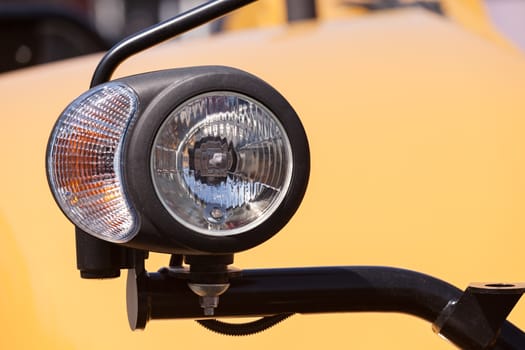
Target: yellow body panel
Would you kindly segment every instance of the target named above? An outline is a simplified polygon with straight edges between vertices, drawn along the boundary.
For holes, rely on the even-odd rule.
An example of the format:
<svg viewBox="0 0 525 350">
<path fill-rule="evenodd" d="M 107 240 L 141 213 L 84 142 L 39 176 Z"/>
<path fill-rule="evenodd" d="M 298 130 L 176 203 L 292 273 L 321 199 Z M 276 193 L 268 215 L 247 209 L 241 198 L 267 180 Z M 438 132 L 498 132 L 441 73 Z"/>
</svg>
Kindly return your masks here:
<svg viewBox="0 0 525 350">
<path fill-rule="evenodd" d="M 311 181 L 301 208 L 284 230 L 262 246 L 237 255 L 235 265 L 242 268 L 291 266 L 342 265 L 386 265 L 412 269 L 439 277 L 464 289 L 472 281 L 525 281 L 523 261 L 525 217 L 525 59 L 513 50 L 508 50 L 453 23 L 423 11 L 405 10 L 354 18 L 245 31 L 189 43 L 169 43 L 128 60 L 118 71 L 119 76 L 159 69 L 206 64 L 230 65 L 254 73 L 278 89 L 294 105 L 304 124 L 309 137 L 312 159 Z M 56 207 L 46 183 L 44 162 L 46 143 L 53 124 L 65 106 L 88 87 L 92 72 L 101 56 L 97 55 L 1 75 L 0 82 L 2 105 L 0 136 L 0 244 L 4 250 L 0 258 L 0 328 L 0 348 L 97 349 L 213 348 L 221 349 L 316 348 L 395 349 L 451 349 L 455 348 L 432 333 L 429 323 L 403 314 L 356 314 L 298 315 L 262 334 L 244 338 L 224 337 L 208 332 L 191 321 L 151 321 L 144 332 L 129 331 L 125 307 L 125 278 L 107 281 L 81 280 L 76 270 L 73 227 Z M 525 305 L 522 301 L 509 317 L 519 326 L 525 327 Z M 167 264 L 169 257 L 154 254 L 148 262 L 150 271 Z"/>
<path fill-rule="evenodd" d="M 497 29 L 493 26 L 490 20 L 483 0 L 441 0 L 439 3 L 444 14 L 449 20 L 453 21 L 467 30 L 471 31 L 493 42 L 508 48 L 512 48 L 512 44 L 499 33 Z M 281 0 L 266 0 L 257 2 L 252 5 L 230 14 L 225 22 L 225 29 L 230 30 L 243 29 L 255 27 L 265 27 L 286 23 L 286 2 Z M 317 17 L 323 20 L 329 19 L 329 20 L 370 15 L 370 12 L 363 7 L 353 6 L 350 4 L 367 3 L 366 0 L 361 1 L 327 0 L 316 0 Z M 401 4 L 408 4 L 418 2 L 417 0 L 402 0 Z"/>
</svg>

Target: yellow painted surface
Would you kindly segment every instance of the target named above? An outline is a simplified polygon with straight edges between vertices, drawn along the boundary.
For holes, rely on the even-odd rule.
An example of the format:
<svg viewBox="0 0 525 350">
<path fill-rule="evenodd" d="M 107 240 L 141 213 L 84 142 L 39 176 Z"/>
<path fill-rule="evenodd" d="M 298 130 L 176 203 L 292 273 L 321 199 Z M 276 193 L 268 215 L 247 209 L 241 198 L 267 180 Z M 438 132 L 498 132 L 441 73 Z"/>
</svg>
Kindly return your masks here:
<svg viewBox="0 0 525 350">
<path fill-rule="evenodd" d="M 523 254 L 525 221 L 525 59 L 518 54 L 424 11 L 397 11 L 386 14 L 237 33 L 183 44 L 173 42 L 131 59 L 119 69 L 118 76 L 158 69 L 207 64 L 220 64 L 238 67 L 260 76 L 282 92 L 299 113 L 309 136 L 312 158 L 311 180 L 303 205 L 287 227 L 264 245 L 237 256 L 235 265 L 242 268 L 292 266 L 341 265 L 385 265 L 414 269 L 446 280 L 464 289 L 471 281 L 525 281 Z M 54 203 L 46 183 L 44 162 L 47 137 L 58 115 L 69 102 L 85 90 L 100 56 L 93 56 L 0 75 L 2 105 L 0 136 L 0 244 L 5 250 L 0 257 L 0 308 L 0 348 L 95 349 L 215 348 L 220 349 L 317 348 L 350 349 L 451 349 L 455 348 L 432 333 L 429 323 L 407 315 L 379 314 L 298 315 L 260 335 L 244 338 L 223 337 L 209 332 L 188 320 L 151 322 L 143 333 L 129 331 L 125 308 L 125 280 L 91 281 L 80 279 L 76 270 L 73 228 Z M 511 320 L 525 328 L 525 301 L 512 312 Z M 169 258 L 155 254 L 148 263 L 152 270 L 166 264 Z"/>
<path fill-rule="evenodd" d="M 441 0 L 440 3 L 443 13 L 446 18 L 467 30 L 472 32 L 508 49 L 518 50 L 492 24 L 485 7 L 484 0 Z M 265 0 L 256 2 L 229 15 L 225 23 L 225 29 L 230 30 L 272 26 L 286 22 L 286 2 L 282 0 Z M 368 16 L 372 13 L 361 6 L 351 6 L 352 3 L 366 3 L 366 1 L 324 0 L 316 0 L 317 15 L 320 20 L 348 18 L 363 16 Z M 416 0 L 402 0 L 401 3 L 408 4 L 416 2 Z M 378 13 L 396 11 L 396 9 L 376 11 Z"/>
</svg>

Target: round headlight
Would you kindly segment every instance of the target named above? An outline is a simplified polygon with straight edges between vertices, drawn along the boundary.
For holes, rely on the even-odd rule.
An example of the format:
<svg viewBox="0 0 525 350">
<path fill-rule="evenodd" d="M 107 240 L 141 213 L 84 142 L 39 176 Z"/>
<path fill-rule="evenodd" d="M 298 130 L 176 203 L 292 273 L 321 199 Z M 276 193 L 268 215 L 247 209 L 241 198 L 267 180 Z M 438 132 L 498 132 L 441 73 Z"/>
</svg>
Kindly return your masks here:
<svg viewBox="0 0 525 350">
<path fill-rule="evenodd" d="M 210 92 L 193 97 L 175 109 L 162 124 L 155 138 L 151 163 L 152 177 L 156 192 L 163 205 L 176 220 L 190 229 L 203 234 L 221 236 L 240 234 L 257 226 L 276 210 L 287 192 L 292 176 L 293 159 L 290 142 L 278 118 L 262 104 L 250 97 L 235 92 Z"/>
<path fill-rule="evenodd" d="M 50 139 L 47 164 L 50 185 L 58 203 L 72 222 L 84 231 L 105 240 L 144 250 L 186 254 L 227 254 L 250 248 L 267 240 L 285 225 L 299 206 L 305 191 L 309 173 L 309 151 L 305 132 L 294 110 L 276 90 L 252 75 L 232 68 L 211 66 L 169 70 L 128 77 L 100 85 L 89 91 L 69 106 L 59 119 Z"/>
</svg>

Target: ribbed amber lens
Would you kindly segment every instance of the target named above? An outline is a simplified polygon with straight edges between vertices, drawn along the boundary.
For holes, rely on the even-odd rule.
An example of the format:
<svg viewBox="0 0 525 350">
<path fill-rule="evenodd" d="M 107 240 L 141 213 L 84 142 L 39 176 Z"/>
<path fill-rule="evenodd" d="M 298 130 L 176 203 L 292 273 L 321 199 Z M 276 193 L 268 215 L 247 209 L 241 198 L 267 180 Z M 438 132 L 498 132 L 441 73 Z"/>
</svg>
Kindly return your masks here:
<svg viewBox="0 0 525 350">
<path fill-rule="evenodd" d="M 222 236 L 238 234 L 256 227 L 270 216 L 282 202 L 290 184 L 292 171 L 292 156 L 290 143 L 281 124 L 275 115 L 259 102 L 240 94 L 228 92 L 215 92 L 197 96 L 178 107 L 169 115 L 159 130 L 155 140 L 152 155 L 152 177 L 157 194 L 164 206 L 175 219 L 188 228 L 204 234 Z"/>
<path fill-rule="evenodd" d="M 129 241 L 135 233 L 137 225 L 136 213 L 126 198 L 121 173 L 121 149 L 127 128 L 133 120 L 137 107 L 137 98 L 132 90 L 124 85 L 115 83 L 107 83 L 89 91 L 70 104 L 59 118 L 51 136 L 47 159 L 48 178 L 54 195 L 61 208 L 71 221 L 83 230 L 102 239 L 117 242 Z"/>
</svg>

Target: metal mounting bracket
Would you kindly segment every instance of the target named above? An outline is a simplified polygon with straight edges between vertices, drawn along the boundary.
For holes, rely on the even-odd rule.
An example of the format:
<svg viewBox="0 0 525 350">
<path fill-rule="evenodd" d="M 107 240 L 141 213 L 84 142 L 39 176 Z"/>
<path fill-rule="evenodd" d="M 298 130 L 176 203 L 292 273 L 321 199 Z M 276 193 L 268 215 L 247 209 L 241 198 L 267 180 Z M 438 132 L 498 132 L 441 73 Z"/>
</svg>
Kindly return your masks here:
<svg viewBox="0 0 525 350">
<path fill-rule="evenodd" d="M 502 325 L 522 295 L 525 291 L 525 283 L 471 283 L 459 299 L 451 301 L 445 306 L 433 325 L 433 330 L 448 339 L 454 340 L 461 348 L 472 349 L 490 349 L 495 343 L 500 333 Z M 458 335 L 461 335 L 461 344 L 457 343 Z"/>
</svg>

